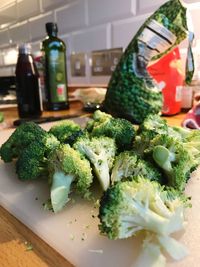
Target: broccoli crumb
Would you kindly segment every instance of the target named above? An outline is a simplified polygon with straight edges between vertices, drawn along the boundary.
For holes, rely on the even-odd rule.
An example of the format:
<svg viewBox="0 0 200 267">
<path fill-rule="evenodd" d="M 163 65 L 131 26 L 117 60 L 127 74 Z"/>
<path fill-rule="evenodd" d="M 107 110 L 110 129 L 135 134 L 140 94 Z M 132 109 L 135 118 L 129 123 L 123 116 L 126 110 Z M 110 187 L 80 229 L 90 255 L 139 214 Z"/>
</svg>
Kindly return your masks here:
<svg viewBox="0 0 200 267">
<path fill-rule="evenodd" d="M 70 234 L 70 240 L 72 240 L 72 242 L 75 238 L 76 237 L 72 234 Z"/>
<path fill-rule="evenodd" d="M 24 243 L 26 247 L 26 251 L 30 251 L 33 250 L 33 245 L 30 243 L 26 241 Z"/>
</svg>

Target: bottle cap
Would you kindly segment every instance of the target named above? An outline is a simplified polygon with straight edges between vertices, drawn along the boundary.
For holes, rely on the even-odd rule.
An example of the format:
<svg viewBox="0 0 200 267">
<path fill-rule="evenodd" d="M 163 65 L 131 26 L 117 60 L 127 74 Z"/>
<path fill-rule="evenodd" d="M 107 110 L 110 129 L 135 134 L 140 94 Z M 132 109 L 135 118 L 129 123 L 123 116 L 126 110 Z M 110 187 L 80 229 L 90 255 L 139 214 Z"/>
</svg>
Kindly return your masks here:
<svg viewBox="0 0 200 267">
<path fill-rule="evenodd" d="M 22 54 L 31 54 L 31 45 L 27 43 L 25 43 L 20 45 L 19 46 L 19 53 Z"/>
<path fill-rule="evenodd" d="M 56 23 L 51 22 L 47 22 L 49 23 L 46 23 L 46 30 L 48 34 L 54 32 L 58 33 L 56 32 L 58 32 L 58 28 Z"/>
</svg>

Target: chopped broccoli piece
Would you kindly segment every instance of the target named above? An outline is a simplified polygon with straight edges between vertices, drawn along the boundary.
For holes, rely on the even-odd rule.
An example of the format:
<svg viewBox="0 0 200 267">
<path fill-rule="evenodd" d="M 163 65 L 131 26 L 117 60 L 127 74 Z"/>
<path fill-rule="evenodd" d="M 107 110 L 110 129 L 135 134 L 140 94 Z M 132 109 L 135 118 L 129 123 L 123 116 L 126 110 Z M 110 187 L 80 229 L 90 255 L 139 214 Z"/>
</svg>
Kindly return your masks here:
<svg viewBox="0 0 200 267">
<path fill-rule="evenodd" d="M 49 133 L 53 134 L 61 143 L 64 143 L 72 145 L 76 140 L 79 137 L 83 134 L 83 130 L 81 129 L 80 125 L 71 120 L 67 120 L 55 125 L 50 128 Z"/>
<path fill-rule="evenodd" d="M 161 235 L 168 235 L 183 229 L 184 227 L 184 211 L 186 207 L 186 204 L 182 197 L 179 197 L 179 194 L 175 192 L 172 199 L 172 194 L 167 194 L 167 189 L 165 189 L 158 183 L 139 176 L 137 180 L 119 182 L 109 188 L 103 195 L 100 201 L 99 215 L 100 223 L 99 228 L 101 233 L 105 233 L 110 239 L 120 239 L 130 237 L 143 230 L 144 230 Z"/>
<path fill-rule="evenodd" d="M 16 129 L 9 138 L 1 147 L 0 149 L 0 153 L 2 160 L 6 162 L 10 162 L 14 159 L 18 158 L 20 154 L 23 150 L 26 147 L 32 142 L 36 140 L 39 140 L 48 133 L 44 130 L 38 125 L 32 122 L 26 122 L 17 127 Z"/>
<path fill-rule="evenodd" d="M 138 258 L 137 259 L 135 264 L 134 267 L 165 267 L 166 265 L 166 259 L 162 253 L 159 245 L 152 242 L 148 241 L 145 239 L 143 243 L 143 246 Z"/>
<path fill-rule="evenodd" d="M 112 185 L 115 182 L 123 180 L 128 180 L 132 179 L 136 176 L 141 175 L 139 176 L 143 176 L 148 179 L 157 181 L 162 184 L 164 183 L 162 174 L 161 173 L 153 164 L 140 158 L 140 157 L 136 155 L 134 151 L 123 151 L 125 152 L 121 152 L 115 159 L 114 164 L 112 171 L 111 178 Z"/>
<path fill-rule="evenodd" d="M 113 117 L 110 114 L 103 112 L 99 110 L 97 110 L 93 113 L 92 118 L 92 119 L 87 122 L 86 128 L 88 132 L 92 132 L 93 128 L 94 128 L 99 125 L 105 122 L 110 120 Z"/>
<path fill-rule="evenodd" d="M 185 148 L 185 146 L 181 142 L 174 138 L 168 135 L 158 135 L 151 141 L 150 146 L 148 150 L 146 150 L 146 154 L 154 159 L 155 163 L 163 170 L 166 176 L 168 181 L 168 185 L 173 187 L 181 191 L 185 189 L 186 182 L 189 178 L 191 173 L 198 165 L 197 161 L 194 158 L 189 150 Z"/>
<path fill-rule="evenodd" d="M 61 210 L 69 200 L 69 195 L 72 190 L 72 183 L 76 189 L 76 191 L 86 198 L 89 198 L 90 193 L 89 189 L 92 183 L 93 179 L 92 170 L 91 172 L 90 164 L 87 159 L 83 157 L 80 153 L 72 148 L 67 144 L 62 144 L 54 150 L 54 152 L 50 154 L 48 161 L 48 168 L 50 176 L 51 188 L 50 196 L 51 200 L 52 207 L 54 212 L 57 212 Z"/>
<path fill-rule="evenodd" d="M 36 140 L 23 149 L 16 163 L 16 172 L 20 180 L 30 180 L 40 178 L 44 178 L 48 179 L 48 170 L 47 166 L 48 158 L 50 154 L 54 149 L 58 147 L 60 143 L 54 136 L 50 134 L 46 134 L 42 139 Z"/>
<path fill-rule="evenodd" d="M 110 171 L 113 165 L 114 159 L 116 152 L 116 145 L 114 139 L 107 137 L 104 136 L 100 137 L 92 137 L 90 140 L 88 137 L 84 136 L 85 137 L 82 137 L 75 143 L 74 148 L 78 150 L 81 153 L 90 161 L 94 171 L 100 183 L 103 190 L 105 190 L 109 187 L 110 183 Z"/>
<path fill-rule="evenodd" d="M 120 151 L 129 149 L 132 147 L 134 136 L 135 138 L 135 130 L 133 125 L 127 120 L 120 118 L 115 118 L 110 115 L 100 111 L 96 111 L 93 116 L 93 119 L 89 121 L 87 125 L 86 124 L 86 129 L 90 132 L 91 136 L 106 136 L 115 139 L 116 143 L 117 146 Z"/>
</svg>

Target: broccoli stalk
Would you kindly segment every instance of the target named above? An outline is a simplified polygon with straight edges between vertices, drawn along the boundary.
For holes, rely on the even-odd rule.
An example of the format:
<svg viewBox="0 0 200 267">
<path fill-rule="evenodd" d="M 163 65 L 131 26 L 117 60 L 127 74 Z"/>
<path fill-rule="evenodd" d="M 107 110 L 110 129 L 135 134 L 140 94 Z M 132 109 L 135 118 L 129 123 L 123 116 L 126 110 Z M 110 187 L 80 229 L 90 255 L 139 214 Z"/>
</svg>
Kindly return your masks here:
<svg viewBox="0 0 200 267">
<path fill-rule="evenodd" d="M 176 157 L 174 153 L 173 153 L 169 150 L 163 146 L 159 145 L 153 149 L 153 158 L 158 165 L 159 166 L 164 170 L 170 174 L 172 171 L 173 173 L 173 168 L 171 163 L 176 161 Z"/>
<path fill-rule="evenodd" d="M 166 265 L 166 259 L 161 252 L 160 247 L 159 245 L 149 241 L 145 239 L 143 243 L 142 249 L 140 253 L 138 258 L 137 258 L 136 262 L 133 267 L 165 267 Z"/>
<path fill-rule="evenodd" d="M 112 139 L 108 137 L 94 137 L 90 139 L 89 138 L 84 136 L 77 141 L 74 146 L 77 150 L 81 153 L 90 161 L 94 171 L 100 183 L 103 190 L 105 190 L 109 187 L 110 183 L 110 171 L 113 165 L 114 157 L 115 157 L 116 149 L 115 141 Z"/>
<path fill-rule="evenodd" d="M 73 189 L 72 184 L 76 190 L 76 191 L 86 198 L 89 198 L 90 194 L 89 188 L 93 180 L 93 178 L 89 162 L 77 151 L 72 148 L 67 144 L 65 145 L 60 145 L 50 156 L 48 160 L 48 167 L 50 175 L 50 179 L 51 187 L 50 191 L 51 203 L 54 212 L 57 212 L 61 210 L 69 200 L 69 194 Z"/>
<path fill-rule="evenodd" d="M 52 183 L 50 193 L 51 202 L 54 212 L 56 212 L 60 211 L 63 207 L 69 200 L 69 196 L 71 185 L 75 178 L 74 175 L 67 175 L 62 172 L 58 172 L 60 171 L 54 173 L 52 179 Z"/>
</svg>

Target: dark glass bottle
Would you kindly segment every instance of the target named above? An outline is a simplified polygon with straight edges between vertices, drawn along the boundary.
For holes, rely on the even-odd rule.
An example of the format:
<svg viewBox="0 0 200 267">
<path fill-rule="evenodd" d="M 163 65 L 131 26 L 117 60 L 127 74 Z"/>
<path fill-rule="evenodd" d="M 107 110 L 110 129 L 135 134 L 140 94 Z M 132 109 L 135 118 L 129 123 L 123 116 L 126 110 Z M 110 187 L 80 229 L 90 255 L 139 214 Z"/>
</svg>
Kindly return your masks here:
<svg viewBox="0 0 200 267">
<path fill-rule="evenodd" d="M 46 30 L 48 35 L 42 43 L 42 50 L 44 54 L 45 62 L 45 81 L 46 97 L 46 101 L 45 106 L 47 110 L 57 110 L 68 109 L 69 107 L 68 97 L 67 82 L 66 56 L 66 48 L 65 44 L 62 40 L 57 37 L 58 28 L 56 23 L 46 23 Z"/>
<path fill-rule="evenodd" d="M 42 115 L 42 104 L 39 83 L 39 77 L 38 72 L 31 53 L 31 46 L 28 44 L 22 44 L 19 48 L 19 52 L 18 57 L 15 74 L 16 74 L 16 89 L 18 108 L 18 113 L 20 118 L 36 118 Z"/>
</svg>

